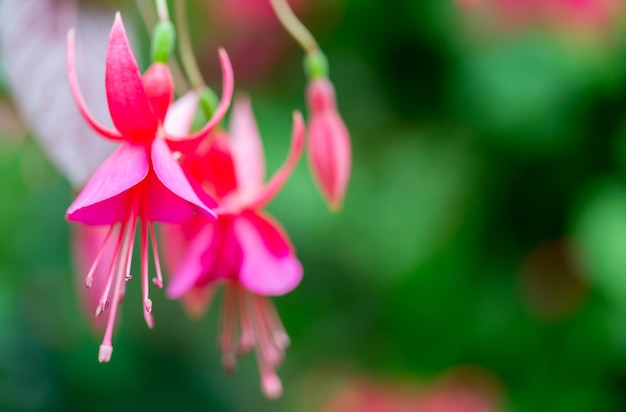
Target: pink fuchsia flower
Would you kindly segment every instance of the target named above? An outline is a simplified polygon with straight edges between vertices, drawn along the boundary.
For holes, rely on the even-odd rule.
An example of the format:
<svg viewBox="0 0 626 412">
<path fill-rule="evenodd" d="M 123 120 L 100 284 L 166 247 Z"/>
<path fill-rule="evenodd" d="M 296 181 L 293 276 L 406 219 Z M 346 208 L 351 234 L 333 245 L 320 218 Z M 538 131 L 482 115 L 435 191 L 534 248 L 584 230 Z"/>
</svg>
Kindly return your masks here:
<svg viewBox="0 0 626 412">
<path fill-rule="evenodd" d="M 106 271 L 106 283 L 96 311 L 96 316 L 110 308 L 103 342 L 100 347 L 99 362 L 109 362 L 112 352 L 111 340 L 117 308 L 124 295 L 125 281 L 129 279 L 135 233 L 138 226 L 140 233 L 141 272 L 144 316 L 149 327 L 153 327 L 152 303 L 149 297 L 148 264 L 148 232 L 150 234 L 157 275 L 153 282 L 161 288 L 162 281 L 154 231 L 154 222 L 179 223 L 198 213 L 214 218 L 214 214 L 207 203 L 200 198 L 169 150 L 195 142 L 199 142 L 211 133 L 228 108 L 233 89 L 233 75 L 228 58 L 224 51 L 219 51 L 224 74 L 222 99 L 212 119 L 198 132 L 190 136 L 171 136 L 163 126 L 173 95 L 172 79 L 166 65 L 156 62 L 142 77 L 128 41 L 120 15 L 117 13 L 110 35 L 107 51 L 105 83 L 110 113 L 116 130 L 105 128 L 94 119 L 86 108 L 76 77 L 74 49 L 74 31 L 68 32 L 68 71 L 71 90 L 80 112 L 89 125 L 101 136 L 121 143 L 117 150 L 100 166 L 68 209 L 66 216 L 68 220 L 90 225 L 107 225 L 109 229 L 86 277 L 86 287 L 92 286 L 94 275 L 110 242 L 114 244 L 114 252 Z"/>
<path fill-rule="evenodd" d="M 219 201 L 218 217 L 216 221 L 201 215 L 195 216 L 181 225 L 165 227 L 163 241 L 166 246 L 166 262 L 174 275 L 167 288 L 169 298 L 183 298 L 186 305 L 193 313 L 205 308 L 217 284 L 224 284 L 225 288 L 219 344 L 223 355 L 223 364 L 227 370 L 235 370 L 237 354 L 255 350 L 260 372 L 263 392 L 269 398 L 279 397 L 282 392 L 282 384 L 275 371 L 282 360 L 289 338 L 269 297 L 282 295 L 294 289 L 302 279 L 302 267 L 284 230 L 277 221 L 261 210 L 281 189 L 301 156 L 304 143 L 304 125 L 300 113 L 295 113 L 290 153 L 282 166 L 268 183 L 264 184 L 265 166 L 262 146 L 252 111 L 248 100 L 239 100 L 234 107 L 230 127 L 230 135 L 219 131 L 196 155 L 188 156 L 183 160 L 183 165 L 189 173 L 201 182 L 205 190 Z"/>
<path fill-rule="evenodd" d="M 336 107 L 335 91 L 331 82 L 325 77 L 311 79 L 307 92 L 308 107 L 310 114 L 308 136 L 309 134 L 309 155 L 310 165 L 317 184 L 326 200 L 332 210 L 337 210 L 341 208 L 350 177 L 351 163 L 351 146 L 349 133 Z"/>
</svg>

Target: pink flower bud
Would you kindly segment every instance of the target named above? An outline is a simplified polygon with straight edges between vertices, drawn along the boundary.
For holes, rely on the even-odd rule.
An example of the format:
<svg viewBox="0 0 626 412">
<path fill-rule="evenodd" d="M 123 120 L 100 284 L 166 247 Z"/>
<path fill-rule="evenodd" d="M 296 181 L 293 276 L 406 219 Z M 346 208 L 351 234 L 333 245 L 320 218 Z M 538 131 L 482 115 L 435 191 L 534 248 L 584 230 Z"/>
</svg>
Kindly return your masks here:
<svg viewBox="0 0 626 412">
<path fill-rule="evenodd" d="M 341 208 L 350 177 L 351 161 L 351 147 L 349 133 L 337 110 L 334 87 L 327 78 L 319 78 L 311 81 L 308 87 L 307 94 L 310 115 L 309 126 L 309 160 L 315 178 L 320 189 L 331 209 L 336 210 Z"/>
<path fill-rule="evenodd" d="M 173 100 L 174 94 L 174 84 L 168 66 L 162 63 L 153 63 L 143 76 L 142 82 L 147 94 L 155 114 L 161 123 L 164 121 L 168 109 Z"/>
</svg>

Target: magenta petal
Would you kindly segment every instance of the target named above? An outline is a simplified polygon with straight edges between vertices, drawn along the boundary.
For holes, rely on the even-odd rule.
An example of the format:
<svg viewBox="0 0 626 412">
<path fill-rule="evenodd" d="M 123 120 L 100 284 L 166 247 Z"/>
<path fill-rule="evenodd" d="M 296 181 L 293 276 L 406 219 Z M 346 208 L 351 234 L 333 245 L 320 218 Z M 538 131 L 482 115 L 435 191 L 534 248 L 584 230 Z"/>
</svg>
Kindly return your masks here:
<svg viewBox="0 0 626 412">
<path fill-rule="evenodd" d="M 141 74 L 127 38 L 121 17 L 118 11 L 110 34 L 106 57 L 106 90 L 110 113 L 115 126 L 122 134 L 135 140 L 144 141 L 153 139 L 158 126 L 156 117 L 151 107 L 149 99 L 144 89 Z"/>
<path fill-rule="evenodd" d="M 202 159 L 204 172 L 202 181 L 212 189 L 211 192 L 215 194 L 216 198 L 222 199 L 232 192 L 238 190 L 238 184 L 234 161 L 231 151 L 231 143 L 226 134 L 218 132 L 216 132 L 205 155 Z"/>
<path fill-rule="evenodd" d="M 203 228 L 190 242 L 186 244 L 187 248 L 183 258 L 179 261 L 174 269 L 174 277 L 169 281 L 166 293 L 169 298 L 179 298 L 195 286 L 214 264 L 217 257 L 213 246 L 215 231 L 215 225 L 208 223 Z M 173 228 L 168 231 L 171 233 L 176 229 Z M 168 243 L 167 239 L 164 243 Z"/>
<path fill-rule="evenodd" d="M 272 222 L 266 217 L 250 212 L 237 219 L 234 224 L 234 229 L 243 252 L 243 256 L 239 279 L 240 283 L 249 291 L 262 295 L 269 296 L 282 295 L 292 290 L 300 283 L 303 273 L 302 266 L 291 250 L 288 239 L 282 229 L 277 222 Z"/>
<path fill-rule="evenodd" d="M 253 197 L 262 189 L 265 177 L 265 160 L 261 140 L 250 102 L 249 98 L 238 98 L 234 104 L 230 122 L 229 129 L 231 140 L 231 152 L 235 167 L 238 185 L 238 190 L 244 201 Z"/>
<path fill-rule="evenodd" d="M 127 143 L 123 143 L 94 173 L 84 188 L 68 209 L 66 216 L 68 220 L 81 222 L 92 225 L 105 225 L 122 220 L 130 201 L 128 190 L 140 183 L 147 176 L 149 169 L 149 160 L 144 146 Z"/>
<path fill-rule="evenodd" d="M 195 211 L 201 211 L 207 215 L 215 218 L 215 213 L 209 208 L 215 205 L 206 205 L 199 197 L 188 180 L 180 165 L 173 157 L 163 138 L 156 138 L 152 145 L 152 162 L 155 173 L 162 185 L 171 192 L 174 196 L 170 196 L 166 199 L 160 197 L 167 195 L 166 191 L 154 197 L 153 208 L 153 213 L 154 220 L 172 223 L 181 222 L 193 215 Z"/>
</svg>

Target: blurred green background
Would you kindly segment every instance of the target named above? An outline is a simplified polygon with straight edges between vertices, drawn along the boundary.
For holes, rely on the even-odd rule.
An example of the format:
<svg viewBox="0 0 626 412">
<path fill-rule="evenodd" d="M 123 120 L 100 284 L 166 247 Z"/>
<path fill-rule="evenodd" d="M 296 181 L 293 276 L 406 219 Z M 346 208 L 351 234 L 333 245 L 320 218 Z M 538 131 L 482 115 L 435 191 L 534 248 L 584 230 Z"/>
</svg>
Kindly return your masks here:
<svg viewBox="0 0 626 412">
<path fill-rule="evenodd" d="M 328 55 L 341 113 L 353 136 L 353 173 L 344 208 L 338 215 L 327 212 L 304 159 L 283 191 L 268 209 L 288 230 L 305 269 L 305 279 L 294 292 L 274 300 L 293 342 L 279 371 L 285 390 L 282 400 L 268 401 L 262 398 L 254 356 L 245 357 L 233 377 L 223 371 L 216 343 L 219 302 L 200 320 L 189 319 L 178 303 L 165 299 L 162 291 L 152 290 L 156 328 L 148 331 L 140 314 L 139 282 L 131 282 L 114 340 L 115 352 L 109 365 L 96 362 L 100 334 L 92 330 L 79 302 L 70 246 L 71 227 L 63 218 L 75 191 L 48 159 L 17 112 L 6 76 L 2 74 L 0 141 L 0 411 L 103 411 L 108 410 L 321 411 L 339 389 L 357 379 L 424 392 L 448 375 L 463 375 L 462 381 L 489 387 L 492 409 L 433 409 L 428 411 L 530 411 L 573 412 L 626 411 L 626 27 L 620 6 L 601 24 L 550 17 L 513 19 L 485 1 L 459 5 L 452 1 L 300 0 L 297 9 Z M 270 173 L 278 167 L 287 151 L 292 109 L 305 110 L 305 85 L 300 51 L 273 19 L 220 15 L 208 0 L 188 2 L 194 46 L 207 81 L 219 86 L 215 47 L 224 44 L 233 55 L 237 89 L 250 94 L 264 140 Z M 150 39 L 134 2 L 82 1 L 80 7 L 99 9 L 112 21 L 114 9 L 122 9 L 128 26 L 134 26 L 138 55 L 148 56 Z"/>
</svg>

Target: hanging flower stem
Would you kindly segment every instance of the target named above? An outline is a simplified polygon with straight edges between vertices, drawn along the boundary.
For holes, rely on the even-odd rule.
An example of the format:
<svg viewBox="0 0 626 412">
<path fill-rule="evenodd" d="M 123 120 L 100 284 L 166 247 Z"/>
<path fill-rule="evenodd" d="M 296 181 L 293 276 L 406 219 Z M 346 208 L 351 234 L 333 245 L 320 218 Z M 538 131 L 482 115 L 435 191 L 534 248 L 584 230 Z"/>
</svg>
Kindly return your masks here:
<svg viewBox="0 0 626 412">
<path fill-rule="evenodd" d="M 169 13 L 166 0 L 155 0 L 156 4 L 157 13 L 160 21 L 169 21 Z"/>
<path fill-rule="evenodd" d="M 296 16 L 286 0 L 269 0 L 279 20 L 284 27 L 296 41 L 297 41 L 307 54 L 316 54 L 320 52 L 320 48 L 315 39 L 309 31 Z"/>
<path fill-rule="evenodd" d="M 170 58 L 167 65 L 169 66 L 176 85 L 177 85 L 176 90 L 185 90 L 189 89 L 189 85 L 177 59 Z M 141 18 L 147 30 L 150 31 L 154 25 L 154 23 L 157 19 L 152 8 L 148 6 L 150 4 L 142 0 L 138 0 L 135 2 Z"/>
<path fill-rule="evenodd" d="M 176 25 L 178 30 L 179 48 L 182 66 L 191 84 L 193 89 L 199 92 L 203 90 L 206 86 L 203 80 L 196 60 L 193 52 L 189 30 L 189 28 L 186 17 L 186 0 L 177 0 L 175 3 L 175 11 Z"/>
</svg>

